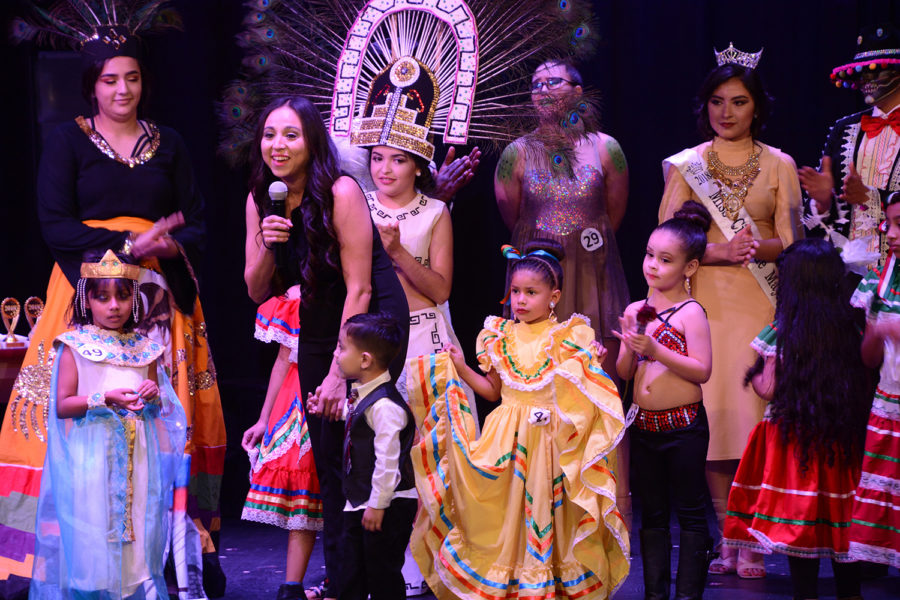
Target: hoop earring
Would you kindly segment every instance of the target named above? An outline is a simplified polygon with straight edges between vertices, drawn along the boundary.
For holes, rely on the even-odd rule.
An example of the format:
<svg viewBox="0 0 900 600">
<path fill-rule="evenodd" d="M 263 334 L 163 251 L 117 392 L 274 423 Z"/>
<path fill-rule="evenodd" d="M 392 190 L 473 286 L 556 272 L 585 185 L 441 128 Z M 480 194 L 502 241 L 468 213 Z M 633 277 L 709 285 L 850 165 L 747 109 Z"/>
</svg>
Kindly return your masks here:
<svg viewBox="0 0 900 600">
<path fill-rule="evenodd" d="M 549 318 L 552 322 L 556 322 L 558 321 L 557 316 L 555 312 L 555 307 L 556 303 L 552 301 L 551 301 L 549 307 L 550 305 L 550 313 Z"/>
<path fill-rule="evenodd" d="M 690 296 L 692 292 L 692 291 L 690 278 L 686 276 L 685 279 L 684 286 L 686 291 Z"/>
</svg>

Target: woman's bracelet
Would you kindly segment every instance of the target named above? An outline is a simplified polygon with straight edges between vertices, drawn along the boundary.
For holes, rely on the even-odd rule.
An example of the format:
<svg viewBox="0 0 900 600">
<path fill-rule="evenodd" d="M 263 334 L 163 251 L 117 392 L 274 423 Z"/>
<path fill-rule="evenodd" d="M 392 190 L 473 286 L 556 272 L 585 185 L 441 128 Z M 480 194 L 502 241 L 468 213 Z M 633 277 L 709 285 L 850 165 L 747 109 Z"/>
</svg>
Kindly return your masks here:
<svg viewBox="0 0 900 600">
<path fill-rule="evenodd" d="M 121 249 L 121 253 L 127 256 L 131 256 L 135 240 L 137 236 L 134 232 L 129 232 L 128 236 L 124 242 Z"/>
<path fill-rule="evenodd" d="M 87 397 L 87 406 L 88 410 L 107 406 L 105 394 L 100 392 L 97 392 L 92 394 Z"/>
</svg>

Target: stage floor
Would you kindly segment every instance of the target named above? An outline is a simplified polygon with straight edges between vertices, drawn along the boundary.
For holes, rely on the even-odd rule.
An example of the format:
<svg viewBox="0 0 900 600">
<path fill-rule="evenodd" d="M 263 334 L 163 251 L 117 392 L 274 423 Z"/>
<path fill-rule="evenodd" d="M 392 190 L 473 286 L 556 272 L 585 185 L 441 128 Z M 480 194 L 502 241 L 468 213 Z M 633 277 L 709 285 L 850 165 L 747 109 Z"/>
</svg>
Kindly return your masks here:
<svg viewBox="0 0 900 600">
<path fill-rule="evenodd" d="M 284 579 L 284 563 L 287 540 L 287 533 L 274 527 L 226 518 L 223 523 L 221 537 L 221 564 L 228 577 L 226 600 L 274 600 L 277 589 Z M 791 587 L 787 559 L 782 555 L 766 556 L 767 578 L 755 581 L 743 580 L 734 575 L 722 576 L 710 575 L 704 596 L 705 600 L 761 600 L 769 598 L 791 598 Z M 897 599 L 900 587 L 900 577 L 897 570 L 891 569 L 888 575 L 863 582 L 862 595 L 867 600 Z M 637 535 L 633 539 L 631 572 L 624 584 L 614 596 L 616 600 L 639 600 L 643 599 L 642 570 Z M 324 565 L 320 546 L 317 542 L 304 583 L 311 586 L 324 576 Z M 830 561 L 822 561 L 819 592 L 822 598 L 835 597 Z M 417 597 L 425 600 L 433 598 L 432 594 Z M 673 566 L 678 553 L 673 550 Z M 677 540 L 677 531 L 672 538 Z"/>
</svg>

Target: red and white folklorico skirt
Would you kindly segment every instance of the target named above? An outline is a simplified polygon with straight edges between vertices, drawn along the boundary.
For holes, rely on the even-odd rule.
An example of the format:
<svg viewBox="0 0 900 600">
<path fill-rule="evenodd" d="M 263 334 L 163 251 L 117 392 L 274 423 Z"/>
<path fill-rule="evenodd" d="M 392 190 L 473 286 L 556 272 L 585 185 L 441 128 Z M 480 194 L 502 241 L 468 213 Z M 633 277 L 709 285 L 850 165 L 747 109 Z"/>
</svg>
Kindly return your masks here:
<svg viewBox="0 0 900 600">
<path fill-rule="evenodd" d="M 296 354 L 299 329 L 298 300 L 289 300 L 283 297 L 273 297 L 258 308 L 255 337 L 265 342 L 274 341 L 292 349 L 290 368 L 276 398 L 267 423 L 266 432 L 260 444 L 250 455 L 251 464 L 250 487 L 241 519 L 271 524 L 289 530 L 322 530 L 322 500 L 310 443 L 305 411 L 300 390 Z"/>
<path fill-rule="evenodd" d="M 868 424 L 861 475 L 853 507 L 850 535 L 850 553 L 854 559 L 880 563 L 900 568 L 900 395 L 886 392 L 880 383 L 873 402 Z"/>
<path fill-rule="evenodd" d="M 724 544 L 767 554 L 775 552 L 801 558 L 831 558 L 839 562 L 853 562 L 849 552 L 849 533 L 854 494 L 860 473 L 859 464 L 848 466 L 839 454 L 830 467 L 820 453 L 812 453 L 807 462 L 807 469 L 801 472 L 796 452 L 796 443 L 792 438 L 785 443 L 777 423 L 765 418 L 753 430 L 737 471 L 729 496 L 723 538 Z"/>
</svg>

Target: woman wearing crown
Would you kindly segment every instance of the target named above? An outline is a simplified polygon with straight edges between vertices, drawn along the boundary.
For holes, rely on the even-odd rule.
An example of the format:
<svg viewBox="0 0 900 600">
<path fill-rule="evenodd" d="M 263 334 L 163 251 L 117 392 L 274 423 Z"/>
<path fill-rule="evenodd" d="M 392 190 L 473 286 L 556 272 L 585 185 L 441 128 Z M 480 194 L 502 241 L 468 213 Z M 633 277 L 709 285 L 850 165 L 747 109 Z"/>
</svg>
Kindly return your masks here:
<svg viewBox="0 0 900 600">
<path fill-rule="evenodd" d="M 714 218 L 706 254 L 696 275 L 684 283 L 707 311 L 712 335 L 713 367 L 711 379 L 701 387 L 710 422 L 707 479 L 720 527 L 724 521 L 726 504 L 733 477 L 750 432 L 763 415 L 764 401 L 742 385 L 742 373 L 756 358 L 749 342 L 773 319 L 776 278 L 773 262 L 781 250 L 803 235 L 799 215 L 801 196 L 796 166 L 792 157 L 757 140 L 770 109 L 770 101 L 756 68 L 761 52 L 752 55 L 730 48 L 716 53 L 718 66 L 706 76 L 697 97 L 698 128 L 707 141 L 664 160 L 665 188 L 659 212 L 659 221 L 669 220 L 687 199 L 703 202 Z M 723 548 L 723 554 L 709 567 L 712 573 L 734 573 L 746 578 L 764 577 L 765 571 L 761 558 L 744 551 L 739 558 L 734 549 Z"/>
<path fill-rule="evenodd" d="M 214 552 L 214 543 L 207 531 L 218 527 L 218 497 L 224 459 L 225 431 L 216 378 L 191 263 L 197 264 L 204 243 L 203 203 L 184 142 L 174 130 L 139 118 L 139 108 L 146 89 L 137 29 L 155 19 L 132 3 L 127 7 L 104 2 L 110 13 L 98 12 L 96 22 L 61 21 L 75 13 L 53 12 L 55 20 L 16 24 L 21 35 L 43 32 L 68 38 L 81 48 L 83 90 L 93 112 L 60 125 L 43 151 L 37 180 L 38 212 L 43 235 L 56 260 L 47 291 L 47 304 L 11 396 L 0 438 L 0 480 L 7 482 L 0 494 L 0 524 L 5 532 L 0 545 L 0 576 L 30 577 L 35 533 L 33 527 L 46 445 L 50 374 L 56 354 L 52 346 L 53 339 L 65 329 L 64 315 L 78 281 L 83 251 L 109 247 L 140 261 L 144 268 L 140 292 L 149 300 L 147 334 L 166 349 L 160 359 L 185 410 L 188 424 L 187 444 L 175 495 L 173 532 L 178 540 L 173 548 L 179 587 L 189 598 L 203 598 L 201 552 Z M 212 576 L 207 580 L 223 589 L 225 580 Z M 188 501 L 188 476 L 193 476 Z M 194 514 L 185 514 L 189 504 Z"/>
</svg>

